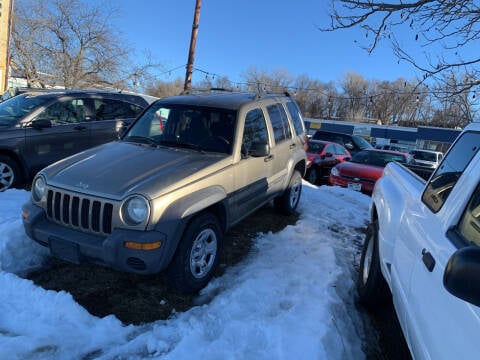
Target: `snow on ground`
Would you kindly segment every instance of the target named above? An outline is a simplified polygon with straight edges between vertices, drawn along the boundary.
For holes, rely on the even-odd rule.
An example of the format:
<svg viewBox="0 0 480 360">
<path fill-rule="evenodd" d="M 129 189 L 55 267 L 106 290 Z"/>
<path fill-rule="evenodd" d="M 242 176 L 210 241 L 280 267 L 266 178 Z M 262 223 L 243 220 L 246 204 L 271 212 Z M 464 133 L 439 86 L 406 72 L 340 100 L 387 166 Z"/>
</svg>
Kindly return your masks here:
<svg viewBox="0 0 480 360">
<path fill-rule="evenodd" d="M 0 359 L 222 359 L 365 359 L 362 347 L 363 327 L 353 304 L 352 263 L 359 253 L 354 244 L 361 235 L 358 230 L 366 224 L 370 197 L 346 189 L 323 186 L 317 188 L 305 182 L 298 211 L 302 214 L 296 225 L 287 227 L 279 233 L 258 234 L 255 243 L 255 251 L 242 262 L 228 269 L 222 277 L 214 279 L 199 295 L 199 305 L 183 313 L 173 313 L 169 319 L 137 326 L 125 326 L 112 315 L 102 318 L 93 317 L 65 291 L 48 291 L 21 277 L 25 273 L 40 266 L 48 254 L 46 250 L 32 241 L 25 235 L 21 219 L 21 205 L 28 200 L 29 192 L 12 189 L 0 194 Z"/>
</svg>

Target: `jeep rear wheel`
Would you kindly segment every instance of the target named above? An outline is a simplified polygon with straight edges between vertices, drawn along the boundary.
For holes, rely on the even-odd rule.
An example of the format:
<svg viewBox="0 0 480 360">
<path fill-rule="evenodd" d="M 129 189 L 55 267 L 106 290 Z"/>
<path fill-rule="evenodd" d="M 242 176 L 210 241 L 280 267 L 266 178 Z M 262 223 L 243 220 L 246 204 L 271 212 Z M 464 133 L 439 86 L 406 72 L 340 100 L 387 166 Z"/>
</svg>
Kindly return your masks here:
<svg viewBox="0 0 480 360">
<path fill-rule="evenodd" d="M 360 302 L 367 306 L 377 305 L 385 301 L 389 295 L 389 289 L 381 271 L 378 246 L 378 221 L 374 221 L 368 227 L 360 261 L 360 267 L 357 288 L 360 300 Z"/>
<path fill-rule="evenodd" d="M 223 242 L 223 234 L 217 219 L 212 213 L 203 213 L 192 220 L 186 229 L 172 261 L 167 271 L 169 285 L 180 292 L 187 294 L 194 293 L 206 286 L 208 282 L 212 277 L 218 265 Z"/>
<path fill-rule="evenodd" d="M 20 185 L 21 181 L 20 169 L 16 162 L 9 157 L 0 155 L 0 192 L 4 191 L 10 188 L 16 187 Z"/>
<path fill-rule="evenodd" d="M 275 199 L 274 203 L 276 210 L 283 214 L 288 215 L 292 215 L 295 211 L 297 207 L 300 200 L 301 193 L 302 187 L 302 178 L 299 171 L 295 170 L 291 178 L 288 186 L 284 193 Z"/>
</svg>

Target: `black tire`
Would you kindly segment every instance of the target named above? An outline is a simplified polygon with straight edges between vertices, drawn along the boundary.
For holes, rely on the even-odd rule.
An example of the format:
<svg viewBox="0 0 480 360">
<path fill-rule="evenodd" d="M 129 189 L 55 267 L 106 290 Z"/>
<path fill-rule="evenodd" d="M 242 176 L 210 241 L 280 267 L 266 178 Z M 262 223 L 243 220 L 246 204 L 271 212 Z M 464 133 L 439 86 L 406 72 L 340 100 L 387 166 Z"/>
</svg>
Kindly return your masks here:
<svg viewBox="0 0 480 360">
<path fill-rule="evenodd" d="M 368 228 L 362 251 L 360 262 L 359 276 L 357 283 L 357 288 L 360 302 L 367 307 L 372 307 L 383 303 L 390 297 L 390 291 L 381 271 L 378 247 L 378 221 L 373 221 Z"/>
<path fill-rule="evenodd" d="M 309 170 L 307 174 L 307 178 L 306 180 L 312 184 L 317 184 L 318 180 L 318 170 L 316 166 L 312 166 Z"/>
<path fill-rule="evenodd" d="M 16 162 L 8 156 L 0 155 L 0 192 L 4 191 L 10 188 L 20 187 L 22 183 L 22 179 L 21 172 L 20 168 Z"/>
<path fill-rule="evenodd" d="M 276 198 L 275 197 L 274 203 L 275 209 L 279 212 L 285 215 L 292 215 L 295 211 L 297 207 L 300 200 L 301 193 L 302 187 L 302 176 L 298 170 L 294 170 L 293 174 L 291 178 L 288 186 L 284 193 Z"/>
<path fill-rule="evenodd" d="M 180 293 L 187 294 L 191 294 L 196 292 L 205 287 L 213 275 L 219 263 L 223 242 L 223 234 L 218 219 L 212 214 L 207 212 L 199 215 L 192 220 L 186 229 L 179 244 L 173 259 L 167 270 L 167 280 L 169 285 Z"/>
</svg>

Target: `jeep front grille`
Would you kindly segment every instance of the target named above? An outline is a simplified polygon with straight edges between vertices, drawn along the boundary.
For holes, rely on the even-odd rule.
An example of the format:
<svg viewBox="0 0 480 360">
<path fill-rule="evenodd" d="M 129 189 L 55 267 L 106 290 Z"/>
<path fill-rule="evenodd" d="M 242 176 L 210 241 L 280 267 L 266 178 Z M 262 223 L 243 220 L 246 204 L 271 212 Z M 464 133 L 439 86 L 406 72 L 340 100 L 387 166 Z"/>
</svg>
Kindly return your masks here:
<svg viewBox="0 0 480 360">
<path fill-rule="evenodd" d="M 112 231 L 112 224 L 113 204 L 108 202 L 98 200 L 97 198 L 93 199 L 85 196 L 71 194 L 52 190 L 48 190 L 47 197 L 47 218 L 63 225 L 84 231 L 99 234 L 110 234 Z"/>
</svg>

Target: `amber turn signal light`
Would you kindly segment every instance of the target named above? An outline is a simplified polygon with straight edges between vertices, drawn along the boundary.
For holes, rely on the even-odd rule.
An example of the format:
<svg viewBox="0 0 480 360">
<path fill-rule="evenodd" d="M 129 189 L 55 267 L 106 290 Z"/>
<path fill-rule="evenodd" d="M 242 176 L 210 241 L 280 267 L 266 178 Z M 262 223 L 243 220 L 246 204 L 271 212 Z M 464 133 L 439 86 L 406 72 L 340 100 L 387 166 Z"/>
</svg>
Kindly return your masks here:
<svg viewBox="0 0 480 360">
<path fill-rule="evenodd" d="M 160 248 L 162 244 L 161 241 L 154 242 L 150 243 L 142 243 L 129 241 L 125 241 L 127 242 L 124 242 L 124 246 L 127 248 L 135 250 L 154 250 Z"/>
</svg>

